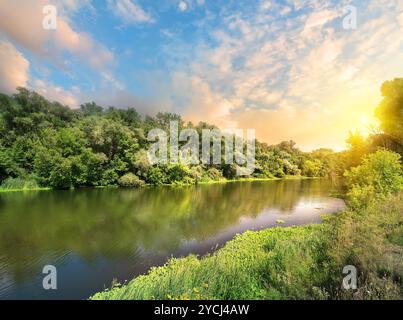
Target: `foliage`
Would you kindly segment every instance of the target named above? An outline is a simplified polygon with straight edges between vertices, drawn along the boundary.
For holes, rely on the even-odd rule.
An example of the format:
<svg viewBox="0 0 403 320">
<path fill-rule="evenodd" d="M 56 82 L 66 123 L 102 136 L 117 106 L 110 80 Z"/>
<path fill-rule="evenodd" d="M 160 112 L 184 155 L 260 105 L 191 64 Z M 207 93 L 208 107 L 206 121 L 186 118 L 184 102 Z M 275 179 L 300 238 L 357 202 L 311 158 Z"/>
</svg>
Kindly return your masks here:
<svg viewBox="0 0 403 320">
<path fill-rule="evenodd" d="M 258 232 L 247 232 L 231 241 L 222 249 L 211 255 L 199 260 L 195 255 L 180 259 L 171 259 L 165 266 L 151 269 L 148 275 L 138 277 L 126 285 L 95 294 L 91 299 L 270 299 L 293 298 L 307 298 L 313 295 L 319 298 L 323 297 L 322 292 L 314 289 L 315 279 L 312 275 L 316 270 L 309 265 L 319 260 L 315 251 L 322 246 L 318 233 L 322 227 L 317 225 L 303 228 L 280 228 L 270 229 Z"/>
<path fill-rule="evenodd" d="M 28 178 L 24 179 L 20 178 L 6 178 L 8 179 L 4 180 L 0 186 L 0 190 L 26 190 L 39 189 L 39 186 L 37 182 L 34 178 Z"/>
<path fill-rule="evenodd" d="M 376 110 L 376 115 L 381 123 L 381 127 L 384 133 L 389 136 L 401 145 L 403 145 L 403 78 L 396 78 L 396 79 L 389 81 L 384 82 L 381 88 L 383 99 Z"/>
<path fill-rule="evenodd" d="M 332 263 L 334 272 L 328 276 L 327 281 L 329 288 L 333 288 L 332 295 L 335 299 L 397 299 L 401 300 L 403 296 L 403 241 L 403 231 L 402 227 L 403 221 L 403 193 L 395 195 L 390 195 L 381 200 L 372 201 L 365 206 L 361 204 L 360 209 L 350 210 L 328 220 L 330 228 L 327 236 L 329 244 L 329 250 L 328 254 Z M 358 288 L 354 290 L 342 290 L 339 285 L 344 276 L 339 273 L 345 265 L 352 265 L 356 267 L 358 272 Z"/>
<path fill-rule="evenodd" d="M 380 150 L 375 153 L 369 155 L 363 158 L 362 165 L 353 168 L 344 175 L 347 177 L 347 185 L 349 189 L 348 196 L 352 206 L 355 207 L 362 205 L 367 205 L 371 199 L 381 198 L 403 189 L 403 176 L 402 167 L 400 161 L 400 154 L 385 150 Z"/>
<path fill-rule="evenodd" d="M 166 175 L 163 169 L 162 168 L 157 166 L 158 167 L 151 167 L 148 172 L 147 177 L 147 182 L 151 184 L 156 186 L 161 185 L 167 183 Z"/>
<path fill-rule="evenodd" d="M 149 147 L 146 137 L 151 129 L 160 128 L 168 132 L 171 121 L 179 121 L 179 129 L 194 128 L 200 135 L 203 129 L 218 129 L 213 126 L 202 122 L 196 125 L 189 123 L 185 124 L 179 115 L 159 112 L 155 117 L 147 116 L 143 119 L 134 108 L 122 109 L 111 107 L 105 109 L 93 102 L 82 104 L 79 110 L 72 110 L 56 102 L 50 102 L 35 92 L 20 87 L 14 96 L 0 95 L 0 182 L 8 178 L 18 178 L 33 174 L 41 186 L 63 189 L 67 189 L 82 186 L 104 186 L 120 184 L 119 179 L 130 173 L 135 174 L 140 180 L 152 185 L 170 184 L 183 185 L 237 178 L 234 164 L 188 166 L 183 164 L 173 165 L 152 165 L 148 162 L 147 151 Z M 305 153 L 296 148 L 294 141 L 286 141 L 272 146 L 256 141 L 256 169 L 250 178 L 262 178 L 283 177 L 293 175 L 298 176 L 307 172 L 310 176 L 326 176 L 337 173 L 334 165 L 329 164 L 337 161 L 337 155 L 330 150 L 326 156 L 317 152 Z"/>
<path fill-rule="evenodd" d="M 326 217 L 324 224 L 299 227 L 269 229 L 257 232 L 247 232 L 237 237 L 215 253 L 201 259 L 194 256 L 178 259 L 172 259 L 163 267 L 152 268 L 147 275 L 137 277 L 127 284 L 95 294 L 91 299 L 399 299 L 403 298 L 403 227 L 403 193 L 398 191 L 403 189 L 402 170 L 399 154 L 386 150 L 380 150 L 363 158 L 361 166 L 350 169 L 346 174 L 351 206 L 349 210 L 334 216 Z M 341 286 L 344 276 L 342 270 L 347 264 L 357 267 L 359 288 L 353 290 L 344 290 Z M 324 162 L 307 160 L 303 169 L 312 174 L 317 174 Z"/>
<path fill-rule="evenodd" d="M 304 162 L 303 168 L 303 172 L 305 176 L 312 177 L 319 176 L 321 168 L 321 163 L 319 160 L 315 159 L 313 160 L 308 160 Z"/>
<path fill-rule="evenodd" d="M 118 185 L 122 187 L 139 187 L 143 185 L 144 185 L 144 181 L 143 181 L 133 173 L 127 173 L 118 179 Z"/>
</svg>

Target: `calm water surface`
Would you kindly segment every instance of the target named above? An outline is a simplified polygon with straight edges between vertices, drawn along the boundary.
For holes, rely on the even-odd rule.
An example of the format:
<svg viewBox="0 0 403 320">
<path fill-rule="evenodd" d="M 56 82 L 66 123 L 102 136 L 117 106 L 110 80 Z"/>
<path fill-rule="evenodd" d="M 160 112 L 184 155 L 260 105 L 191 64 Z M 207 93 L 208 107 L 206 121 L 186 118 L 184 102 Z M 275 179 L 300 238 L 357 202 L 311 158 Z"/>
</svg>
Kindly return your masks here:
<svg viewBox="0 0 403 320">
<path fill-rule="evenodd" d="M 286 181 L 248 182 L 208 185 L 186 188 L 165 188 L 132 190 L 110 189 L 86 189 L 71 191 L 52 191 L 17 193 L 0 193 L 0 299 L 85 299 L 96 292 L 110 286 L 113 279 L 123 282 L 146 272 L 152 266 L 164 264 L 170 256 L 179 257 L 192 253 L 202 255 L 215 250 L 237 234 L 249 230 L 257 230 L 275 226 L 278 219 L 285 220 L 284 226 L 320 222 L 320 214 L 338 212 L 345 207 L 342 200 L 329 197 L 330 192 L 337 190 L 338 186 L 328 180 L 288 180 Z M 42 287 L 42 267 L 47 264 L 56 265 L 58 273 L 58 289 L 45 291 Z"/>
</svg>

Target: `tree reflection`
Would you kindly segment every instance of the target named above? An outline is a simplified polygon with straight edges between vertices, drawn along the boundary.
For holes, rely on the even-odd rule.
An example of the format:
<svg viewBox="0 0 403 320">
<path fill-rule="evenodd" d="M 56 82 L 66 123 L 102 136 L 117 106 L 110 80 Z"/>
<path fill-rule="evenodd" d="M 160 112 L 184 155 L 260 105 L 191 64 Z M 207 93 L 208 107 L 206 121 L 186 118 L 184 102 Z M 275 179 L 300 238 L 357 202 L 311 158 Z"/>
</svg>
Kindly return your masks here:
<svg viewBox="0 0 403 320">
<path fill-rule="evenodd" d="M 42 260 L 51 256 L 59 259 L 68 252 L 73 252 L 90 262 L 97 257 L 116 258 L 133 255 L 141 249 L 156 252 L 171 252 L 177 248 L 183 240 L 192 240 L 201 241 L 218 233 L 225 228 L 237 224 L 241 217 L 255 217 L 265 210 L 275 209 L 286 215 L 291 213 L 301 198 L 311 198 L 327 195 L 334 186 L 330 181 L 320 180 L 286 180 L 269 182 L 248 182 L 198 186 L 186 188 L 168 188 L 123 190 L 119 189 L 86 189 L 71 191 L 59 191 L 0 194 L 0 276 L 2 265 L 16 280 L 25 278 L 34 270 L 36 271 Z"/>
</svg>

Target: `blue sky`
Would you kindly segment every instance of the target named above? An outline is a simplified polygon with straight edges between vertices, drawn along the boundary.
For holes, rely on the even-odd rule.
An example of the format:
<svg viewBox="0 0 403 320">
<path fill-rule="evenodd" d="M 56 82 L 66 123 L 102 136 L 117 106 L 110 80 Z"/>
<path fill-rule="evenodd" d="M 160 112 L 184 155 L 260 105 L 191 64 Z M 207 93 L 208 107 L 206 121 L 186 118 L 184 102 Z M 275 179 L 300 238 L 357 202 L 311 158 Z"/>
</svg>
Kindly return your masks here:
<svg viewBox="0 0 403 320">
<path fill-rule="evenodd" d="M 186 120 L 211 122 L 223 128 L 255 128 L 258 139 L 271 143 L 292 139 L 305 151 L 321 146 L 342 149 L 349 131 L 357 129 L 367 133 L 376 127 L 373 111 L 380 99 L 379 88 L 383 81 L 402 75 L 403 47 L 403 2 L 398 0 L 320 0 L 132 0 L 64 0 L 56 1 L 34 0 L 2 0 L 0 6 L 0 92 L 13 93 L 16 86 L 24 86 L 36 90 L 51 100 L 57 100 L 76 109 L 81 103 L 93 100 L 104 106 L 135 107 L 143 114 L 154 114 L 157 110 L 181 113 Z M 43 30 L 43 7 L 50 3 L 58 9 L 57 30 Z M 357 29 L 345 29 L 342 24 L 346 16 L 345 8 L 352 5 L 357 11 Z"/>
</svg>

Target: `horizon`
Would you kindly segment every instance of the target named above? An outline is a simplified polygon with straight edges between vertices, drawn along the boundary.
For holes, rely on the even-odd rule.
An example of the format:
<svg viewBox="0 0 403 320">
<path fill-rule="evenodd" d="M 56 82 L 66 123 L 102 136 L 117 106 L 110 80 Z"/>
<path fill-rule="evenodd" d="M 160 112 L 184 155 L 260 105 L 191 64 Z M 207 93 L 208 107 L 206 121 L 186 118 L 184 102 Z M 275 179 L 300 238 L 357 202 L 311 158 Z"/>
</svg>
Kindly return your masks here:
<svg viewBox="0 0 403 320">
<path fill-rule="evenodd" d="M 228 1 L 219 4 L 208 0 L 164 0 L 157 3 L 141 0 L 107 0 L 102 2 L 67 0 L 54 1 L 32 0 L 26 1 L 19 0 L 0 3 L 0 91 L 11 95 L 19 85 L 35 91 L 52 101 L 59 101 L 73 109 L 90 100 L 105 107 L 112 106 L 119 108 L 135 107 L 142 115 L 152 115 L 159 111 L 180 114 L 185 121 L 212 123 L 224 130 L 230 128 L 255 129 L 257 139 L 270 145 L 293 139 L 301 151 L 310 151 L 321 148 L 330 148 L 336 151 L 345 150 L 349 132 L 359 131 L 366 137 L 378 124 L 373 112 L 381 100 L 380 87 L 384 81 L 401 76 L 399 67 L 403 57 L 403 41 L 400 36 L 403 29 L 403 4 L 396 0 L 389 1 L 388 6 L 381 0 L 372 1 L 369 5 L 364 1 L 300 1 L 296 0 L 262 1 Z M 57 8 L 57 29 L 44 29 L 43 20 L 49 13 L 42 9 L 49 3 Z M 346 17 L 352 22 L 351 28 L 345 28 Z"/>
</svg>

